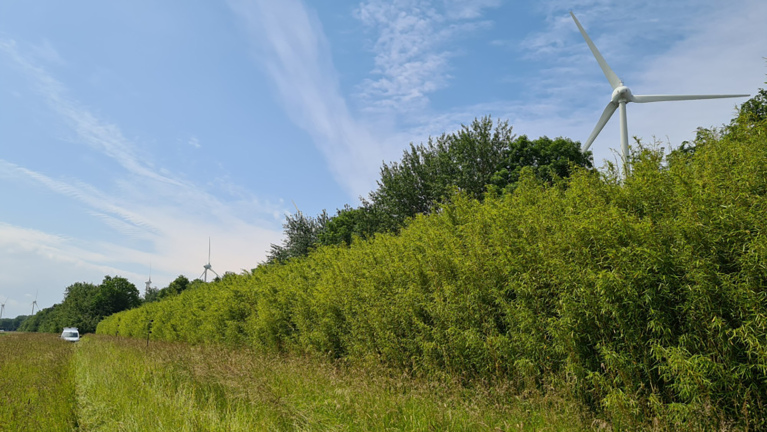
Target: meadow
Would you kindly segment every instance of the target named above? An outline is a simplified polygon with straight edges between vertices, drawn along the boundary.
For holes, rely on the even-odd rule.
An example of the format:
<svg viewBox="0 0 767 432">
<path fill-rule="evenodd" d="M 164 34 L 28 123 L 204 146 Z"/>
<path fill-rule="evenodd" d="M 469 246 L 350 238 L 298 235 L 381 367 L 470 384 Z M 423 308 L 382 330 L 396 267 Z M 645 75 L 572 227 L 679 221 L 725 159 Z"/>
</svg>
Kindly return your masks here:
<svg viewBox="0 0 767 432">
<path fill-rule="evenodd" d="M 54 335 L 29 333 L 0 333 L 0 431 L 73 431 L 77 425 L 75 410 L 76 405 L 74 371 L 72 367 L 73 351 L 72 344 L 62 341 Z"/>
<path fill-rule="evenodd" d="M 471 387 L 426 381 L 382 369 L 362 369 L 305 356 L 274 355 L 212 345 L 191 345 L 182 343 L 152 342 L 135 339 L 89 335 L 75 345 L 61 342 L 53 335 L 21 333 L 0 336 L 0 388 L 3 402 L 0 408 L 0 430 L 81 431 L 296 431 L 407 431 L 584 430 L 593 426 L 576 404 L 550 394 L 516 394 L 500 387 L 476 385 Z"/>
</svg>

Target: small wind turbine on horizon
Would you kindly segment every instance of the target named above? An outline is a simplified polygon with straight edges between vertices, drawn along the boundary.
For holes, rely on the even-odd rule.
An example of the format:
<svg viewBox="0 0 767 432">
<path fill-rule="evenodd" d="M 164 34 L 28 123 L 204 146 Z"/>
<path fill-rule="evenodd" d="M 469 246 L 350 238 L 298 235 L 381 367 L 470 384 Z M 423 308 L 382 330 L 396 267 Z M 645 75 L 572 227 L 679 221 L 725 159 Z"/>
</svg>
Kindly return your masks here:
<svg viewBox="0 0 767 432">
<path fill-rule="evenodd" d="M 5 305 L 8 299 L 8 297 L 6 297 L 0 305 L 0 319 L 2 319 L 2 317 L 4 310 Z"/>
<path fill-rule="evenodd" d="M 582 146 L 582 151 L 586 152 L 614 113 L 616 109 L 620 108 L 621 153 L 624 172 L 628 175 L 628 138 L 626 108 L 628 102 L 643 103 L 666 101 L 676 101 L 710 99 L 745 97 L 751 96 L 747 94 L 705 95 L 634 95 L 618 76 L 613 72 L 571 10 L 570 14 L 575 22 L 581 34 L 585 40 L 613 90 L 611 98 L 590 136 Z"/>
<path fill-rule="evenodd" d="M 37 306 L 38 291 L 36 291 L 36 294 L 35 299 L 32 303 L 32 315 L 34 315 L 34 311 Z M 39 311 L 39 308 L 38 309 Z"/>
<path fill-rule="evenodd" d="M 210 271 L 218 277 L 220 276 L 212 269 L 210 262 L 211 247 L 210 244 L 210 236 L 209 239 L 209 252 L 208 263 L 203 266 L 205 271 L 201 274 L 200 278 L 203 278 L 204 282 L 207 282 L 207 272 Z"/>
<path fill-rule="evenodd" d="M 151 278 L 151 263 L 150 265 L 149 277 L 148 281 L 145 282 L 145 298 L 146 298 L 151 288 L 152 281 Z"/>
</svg>

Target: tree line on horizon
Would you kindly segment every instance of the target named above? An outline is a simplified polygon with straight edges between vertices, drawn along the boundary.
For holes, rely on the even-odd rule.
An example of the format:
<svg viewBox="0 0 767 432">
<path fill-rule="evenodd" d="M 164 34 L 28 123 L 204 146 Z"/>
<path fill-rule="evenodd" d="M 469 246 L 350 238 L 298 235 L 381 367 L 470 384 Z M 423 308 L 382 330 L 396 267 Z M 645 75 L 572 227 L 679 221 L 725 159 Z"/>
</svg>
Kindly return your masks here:
<svg viewBox="0 0 767 432">
<path fill-rule="evenodd" d="M 101 284 L 78 282 L 66 287 L 62 302 L 40 310 L 33 315 L 16 317 L 15 319 L 3 319 L 0 323 L 0 328 L 7 331 L 17 331 L 58 333 L 65 327 L 77 327 L 82 334 L 95 332 L 97 324 L 104 318 L 115 313 L 175 296 L 189 289 L 197 288 L 206 283 L 198 279 L 191 281 L 181 274 L 165 288 L 149 288 L 142 299 L 134 284 L 120 276 L 106 276 Z"/>
</svg>

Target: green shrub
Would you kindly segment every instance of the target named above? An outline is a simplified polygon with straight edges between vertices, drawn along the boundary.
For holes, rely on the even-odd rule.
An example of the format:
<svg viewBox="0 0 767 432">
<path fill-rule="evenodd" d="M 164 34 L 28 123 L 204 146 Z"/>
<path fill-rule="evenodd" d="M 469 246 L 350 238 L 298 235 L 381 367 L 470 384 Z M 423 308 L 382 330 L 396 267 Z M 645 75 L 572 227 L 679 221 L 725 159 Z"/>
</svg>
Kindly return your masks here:
<svg viewBox="0 0 767 432">
<path fill-rule="evenodd" d="M 423 377 L 464 381 L 505 381 L 524 389 L 543 389 L 556 382 L 616 425 L 663 421 L 672 426 L 718 427 L 729 422 L 763 429 L 767 411 L 767 244 L 766 236 L 767 144 L 765 122 L 734 124 L 721 136 L 708 136 L 692 153 L 664 161 L 661 150 L 639 149 L 635 154 L 629 179 L 577 169 L 569 179 L 543 184 L 527 169 L 513 193 L 488 197 L 481 203 L 460 193 L 438 211 L 414 219 L 397 235 L 383 234 L 342 247 L 321 247 L 282 266 L 267 266 L 180 294 L 176 297 L 109 317 L 99 325 L 98 332 L 146 337 L 146 322 L 153 318 L 152 339 L 245 343 L 260 350 L 306 352 L 359 363 L 380 363 Z"/>
</svg>

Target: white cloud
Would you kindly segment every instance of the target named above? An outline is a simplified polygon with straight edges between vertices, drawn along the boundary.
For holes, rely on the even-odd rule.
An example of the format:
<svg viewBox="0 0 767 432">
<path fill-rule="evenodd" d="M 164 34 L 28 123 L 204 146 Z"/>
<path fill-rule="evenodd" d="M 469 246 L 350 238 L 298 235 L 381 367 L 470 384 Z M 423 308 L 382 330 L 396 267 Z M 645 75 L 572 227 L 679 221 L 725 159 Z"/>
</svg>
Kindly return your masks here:
<svg viewBox="0 0 767 432">
<path fill-rule="evenodd" d="M 49 106 L 65 120 L 77 135 L 79 141 L 110 157 L 131 173 L 163 182 L 177 184 L 177 180 L 157 174 L 154 170 L 139 158 L 130 142 L 123 135 L 117 126 L 98 119 L 90 112 L 71 99 L 67 97 L 65 87 L 42 68 L 36 65 L 30 60 L 18 53 L 16 41 L 0 40 L 0 50 L 4 52 L 33 79 L 38 91 L 43 95 Z M 55 51 L 49 44 L 45 52 Z"/>
<path fill-rule="evenodd" d="M 354 15 L 376 36 L 372 48 L 375 67 L 371 74 L 378 78 L 367 79 L 361 84 L 359 97 L 369 106 L 368 110 L 381 110 L 406 113 L 422 110 L 429 103 L 429 94 L 448 86 L 451 79 L 450 70 L 450 59 L 459 54 L 448 44 L 490 23 L 480 20 L 482 9 L 496 7 L 501 3 L 493 0 L 463 1 L 446 0 L 442 2 L 426 0 L 369 0 L 360 4 Z"/>
<path fill-rule="evenodd" d="M 256 52 L 255 59 L 260 62 L 277 87 L 280 99 L 294 122 L 309 133 L 317 146 L 322 152 L 336 179 L 353 198 L 365 194 L 373 185 L 378 166 L 382 158 L 379 143 L 364 125 L 353 118 L 340 91 L 335 70 L 331 62 L 330 50 L 321 25 L 316 16 L 299 0 L 285 0 L 277 2 L 266 0 L 230 0 L 229 5 L 244 24 Z"/>
</svg>

